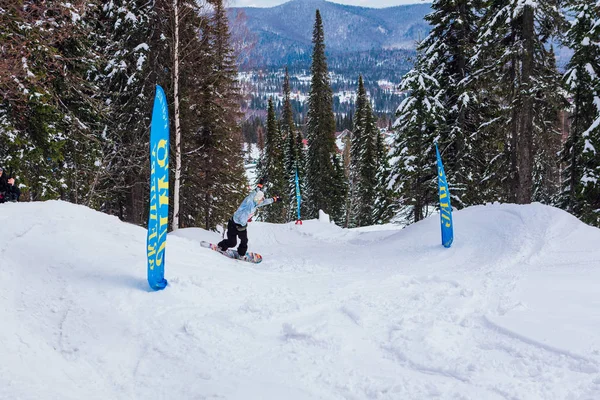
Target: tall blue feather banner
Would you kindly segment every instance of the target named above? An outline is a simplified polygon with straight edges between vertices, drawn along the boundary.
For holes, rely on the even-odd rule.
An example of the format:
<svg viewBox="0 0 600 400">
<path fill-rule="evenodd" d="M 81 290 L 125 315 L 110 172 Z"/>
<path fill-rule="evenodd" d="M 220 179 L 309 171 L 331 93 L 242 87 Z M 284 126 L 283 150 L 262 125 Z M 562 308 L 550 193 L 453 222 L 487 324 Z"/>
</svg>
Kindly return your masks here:
<svg viewBox="0 0 600 400">
<path fill-rule="evenodd" d="M 162 290 L 168 285 L 164 277 L 166 240 L 168 225 L 169 199 L 169 121 L 166 97 L 163 89 L 157 85 L 153 108 L 150 138 L 150 161 L 151 165 L 150 188 L 150 196 L 147 244 L 148 270 L 148 281 L 151 288 L 155 290 Z"/>
<path fill-rule="evenodd" d="M 436 150 L 438 177 L 438 190 L 440 206 L 441 231 L 442 239 L 442 245 L 448 249 L 453 244 L 453 232 L 452 209 L 450 199 L 450 195 L 447 181 L 438 147 L 437 143 L 435 144 Z"/>
</svg>

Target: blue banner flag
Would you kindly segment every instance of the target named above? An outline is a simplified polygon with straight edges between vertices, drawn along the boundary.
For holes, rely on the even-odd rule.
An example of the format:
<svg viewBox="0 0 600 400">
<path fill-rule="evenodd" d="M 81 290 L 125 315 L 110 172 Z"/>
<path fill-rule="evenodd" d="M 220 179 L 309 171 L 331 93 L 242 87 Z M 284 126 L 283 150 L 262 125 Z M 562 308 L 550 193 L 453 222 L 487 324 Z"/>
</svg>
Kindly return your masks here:
<svg viewBox="0 0 600 400">
<path fill-rule="evenodd" d="M 453 233 L 452 210 L 450 199 L 450 194 L 448 189 L 448 185 L 441 158 L 436 142 L 437 170 L 438 168 L 438 190 L 440 206 L 441 231 L 442 237 L 442 245 L 448 249 L 453 244 Z"/>
<path fill-rule="evenodd" d="M 147 243 L 148 271 L 148 281 L 151 288 L 155 290 L 161 290 L 167 286 L 167 282 L 164 278 L 165 256 L 166 241 L 168 224 L 169 200 L 169 123 L 167 102 L 164 90 L 157 84 L 153 108 L 150 137 L 150 162 L 151 166 L 150 185 L 150 196 Z"/>
<path fill-rule="evenodd" d="M 297 207 L 297 220 L 296 224 L 302 224 L 301 217 L 301 211 L 300 213 L 301 207 L 301 196 L 299 183 L 298 172 L 297 168 L 296 167 L 295 178 L 296 193 Z"/>
</svg>

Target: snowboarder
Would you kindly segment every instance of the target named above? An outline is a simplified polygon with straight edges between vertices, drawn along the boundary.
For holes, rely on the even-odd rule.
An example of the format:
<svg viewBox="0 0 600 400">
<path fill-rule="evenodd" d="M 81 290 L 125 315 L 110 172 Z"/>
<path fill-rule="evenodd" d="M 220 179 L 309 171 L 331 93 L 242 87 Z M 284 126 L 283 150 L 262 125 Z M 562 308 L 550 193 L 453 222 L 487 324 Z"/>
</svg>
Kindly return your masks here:
<svg viewBox="0 0 600 400">
<path fill-rule="evenodd" d="M 233 216 L 228 222 L 227 231 L 227 238 L 218 243 L 218 247 L 225 252 L 228 248 L 236 246 L 238 236 L 240 239 L 240 243 L 237 249 L 238 254 L 242 257 L 246 255 L 248 239 L 247 232 L 247 223 L 250 222 L 257 208 L 272 204 L 280 200 L 280 196 L 275 196 L 271 198 L 265 199 L 265 195 L 262 189 L 265 182 L 261 179 L 256 189 L 251 192 L 243 201 Z"/>
</svg>

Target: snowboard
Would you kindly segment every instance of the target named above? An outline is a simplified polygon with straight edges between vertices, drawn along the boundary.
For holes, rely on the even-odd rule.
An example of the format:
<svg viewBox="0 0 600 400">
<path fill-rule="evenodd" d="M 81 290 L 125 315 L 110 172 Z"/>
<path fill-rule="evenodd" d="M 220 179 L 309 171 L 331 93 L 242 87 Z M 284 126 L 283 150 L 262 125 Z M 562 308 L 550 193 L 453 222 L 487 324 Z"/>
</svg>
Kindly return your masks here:
<svg viewBox="0 0 600 400">
<path fill-rule="evenodd" d="M 223 251 L 215 244 L 204 241 L 201 241 L 200 244 L 202 247 L 209 248 L 222 254 L 229 258 L 237 260 L 244 261 L 256 264 L 260 263 L 262 261 L 262 257 L 259 253 L 247 252 L 245 256 L 240 256 L 237 251 L 233 249 L 229 249 L 225 251 Z"/>
</svg>

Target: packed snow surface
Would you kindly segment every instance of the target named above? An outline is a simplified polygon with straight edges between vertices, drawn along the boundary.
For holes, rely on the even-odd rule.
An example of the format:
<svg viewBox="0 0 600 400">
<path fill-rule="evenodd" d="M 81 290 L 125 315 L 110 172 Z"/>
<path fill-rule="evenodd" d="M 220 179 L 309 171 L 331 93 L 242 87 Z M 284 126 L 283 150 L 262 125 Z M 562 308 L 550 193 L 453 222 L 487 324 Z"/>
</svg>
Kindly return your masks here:
<svg viewBox="0 0 600 400">
<path fill-rule="evenodd" d="M 586 225 L 563 211 L 543 205 L 492 205 L 472 207 L 454 213 L 455 239 L 451 249 L 441 247 L 438 215 L 402 229 L 393 225 L 344 230 L 322 219 L 279 225 L 255 222 L 249 225 L 250 251 L 260 252 L 265 260 L 258 265 L 232 260 L 199 245 L 199 240 L 218 241 L 221 235 L 198 228 L 181 229 L 168 235 L 166 255 L 166 290 L 151 292 L 146 280 L 146 230 L 110 216 L 63 201 L 0 204 L 0 271 L 2 275 L 0 337 L 0 399 L 112 399 L 272 399 L 276 400 L 339 399 L 600 399 L 600 230 Z"/>
</svg>

